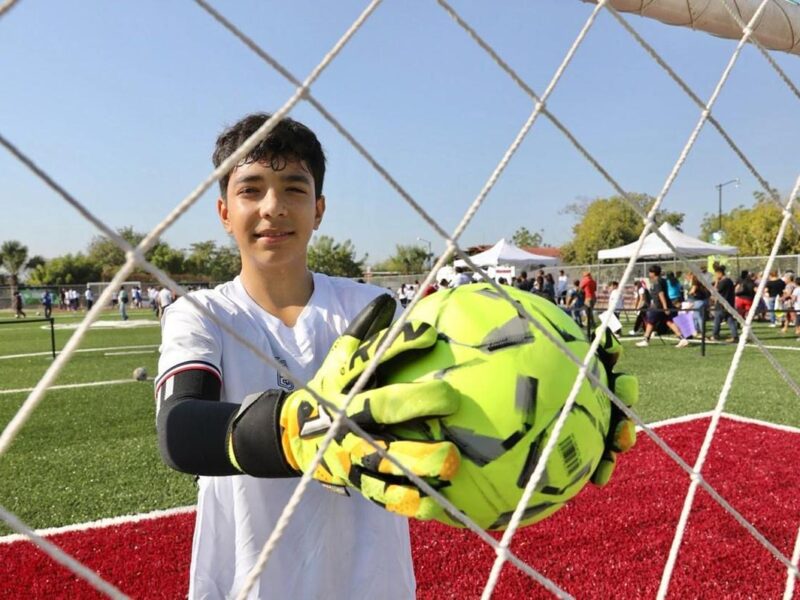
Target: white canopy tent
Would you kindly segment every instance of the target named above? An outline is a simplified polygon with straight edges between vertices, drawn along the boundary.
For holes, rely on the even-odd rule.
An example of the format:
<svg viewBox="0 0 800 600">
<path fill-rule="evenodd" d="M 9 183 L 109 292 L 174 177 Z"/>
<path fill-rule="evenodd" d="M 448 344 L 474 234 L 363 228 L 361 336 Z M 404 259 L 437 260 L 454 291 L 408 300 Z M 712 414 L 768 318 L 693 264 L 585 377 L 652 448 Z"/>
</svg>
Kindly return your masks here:
<svg viewBox="0 0 800 600">
<path fill-rule="evenodd" d="M 716 245 L 694 238 L 681 232 L 668 223 L 663 223 L 658 229 L 672 244 L 678 252 L 687 257 L 699 257 L 717 255 L 734 255 L 738 253 L 738 249 L 732 246 Z M 656 233 L 652 232 L 645 239 L 639 254 L 639 258 L 674 258 L 675 254 Z M 620 247 L 601 250 L 597 253 L 600 260 L 614 259 L 624 259 L 633 257 L 637 241 Z"/>
<path fill-rule="evenodd" d="M 483 252 L 470 257 L 473 263 L 481 267 L 498 266 L 533 267 L 553 265 L 557 264 L 558 260 L 553 257 L 539 255 L 527 252 L 508 242 L 503 238 L 496 243 L 493 247 Z M 467 266 L 464 260 L 460 259 L 455 261 L 454 266 L 459 267 Z"/>
</svg>

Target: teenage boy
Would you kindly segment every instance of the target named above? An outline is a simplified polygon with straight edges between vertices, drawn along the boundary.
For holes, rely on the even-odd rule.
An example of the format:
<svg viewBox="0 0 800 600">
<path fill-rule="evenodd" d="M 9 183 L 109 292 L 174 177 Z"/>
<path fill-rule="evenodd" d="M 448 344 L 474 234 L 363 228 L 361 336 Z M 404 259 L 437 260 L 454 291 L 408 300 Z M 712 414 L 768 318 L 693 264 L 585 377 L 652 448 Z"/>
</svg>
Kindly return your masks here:
<svg viewBox="0 0 800 600">
<path fill-rule="evenodd" d="M 161 455 L 172 468 L 201 476 L 190 575 L 189 598 L 235 598 L 296 487 L 299 475 L 309 467 L 335 414 L 306 390 L 299 389 L 223 328 L 222 323 L 336 406 L 342 406 L 348 387 L 363 371 L 395 313 L 395 303 L 377 287 L 309 272 L 306 248 L 327 207 L 322 191 L 326 160 L 317 137 L 304 125 L 284 118 L 248 156 L 220 179 L 219 217 L 225 230 L 235 238 L 242 260 L 241 273 L 232 282 L 179 299 L 164 313 L 159 375 L 156 381 L 157 425 Z M 254 598 L 415 598 L 415 585 L 406 517 L 431 518 L 440 507 L 346 426 L 338 431 L 315 472 L 309 485 L 251 593 Z M 459 406 L 456 392 L 443 381 L 372 387 L 354 397 L 346 413 L 363 428 L 378 437 L 387 424 L 450 414 Z M 416 473 L 438 487 L 454 476 L 460 462 L 457 450 L 450 442 L 417 442 L 384 438 L 380 444 Z M 217 167 L 268 120 L 268 114 L 251 114 L 228 129 L 218 139 L 212 160 Z M 434 346 L 437 332 L 428 325 L 409 322 L 382 360 Z"/>
</svg>

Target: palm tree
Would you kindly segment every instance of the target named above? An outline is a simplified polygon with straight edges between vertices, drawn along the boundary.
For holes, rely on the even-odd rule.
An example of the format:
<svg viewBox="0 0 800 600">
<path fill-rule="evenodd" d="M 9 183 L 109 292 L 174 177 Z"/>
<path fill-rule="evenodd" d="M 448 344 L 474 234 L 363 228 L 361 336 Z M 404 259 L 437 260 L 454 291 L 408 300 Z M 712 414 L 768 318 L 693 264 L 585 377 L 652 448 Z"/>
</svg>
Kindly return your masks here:
<svg viewBox="0 0 800 600">
<path fill-rule="evenodd" d="M 18 241 L 12 240 L 3 242 L 0 246 L 0 264 L 9 274 L 12 290 L 12 294 L 17 290 L 19 274 L 26 265 L 28 260 L 28 248 Z"/>
</svg>

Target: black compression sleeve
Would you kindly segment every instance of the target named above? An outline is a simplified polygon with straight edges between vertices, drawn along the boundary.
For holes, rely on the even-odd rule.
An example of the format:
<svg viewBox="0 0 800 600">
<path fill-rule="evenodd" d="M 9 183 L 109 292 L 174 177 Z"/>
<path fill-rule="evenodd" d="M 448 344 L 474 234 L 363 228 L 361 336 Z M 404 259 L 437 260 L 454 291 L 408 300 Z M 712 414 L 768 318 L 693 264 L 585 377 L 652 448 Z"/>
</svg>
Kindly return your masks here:
<svg viewBox="0 0 800 600">
<path fill-rule="evenodd" d="M 159 406 L 157 418 L 158 443 L 162 458 L 168 466 L 185 473 L 209 476 L 224 476 L 245 473 L 258 477 L 293 477 L 299 475 L 288 464 L 283 454 L 280 437 L 279 417 L 284 393 L 278 390 L 270 390 L 258 396 L 248 397 L 242 405 L 219 401 L 221 384 L 216 375 L 202 368 L 179 371 L 167 382 L 161 382 L 157 391 Z M 236 459 L 241 471 L 232 465 L 228 452 L 228 440 L 231 436 Z"/>
<path fill-rule="evenodd" d="M 237 404 L 220 402 L 220 382 L 216 375 L 204 369 L 196 368 L 178 372 L 166 381 L 161 382 L 157 391 L 159 405 L 156 422 L 159 446 L 162 458 L 167 465 L 181 472 L 199 475 L 231 475 L 239 473 L 229 461 L 226 449 L 226 438 L 229 423 L 239 408 Z"/>
</svg>

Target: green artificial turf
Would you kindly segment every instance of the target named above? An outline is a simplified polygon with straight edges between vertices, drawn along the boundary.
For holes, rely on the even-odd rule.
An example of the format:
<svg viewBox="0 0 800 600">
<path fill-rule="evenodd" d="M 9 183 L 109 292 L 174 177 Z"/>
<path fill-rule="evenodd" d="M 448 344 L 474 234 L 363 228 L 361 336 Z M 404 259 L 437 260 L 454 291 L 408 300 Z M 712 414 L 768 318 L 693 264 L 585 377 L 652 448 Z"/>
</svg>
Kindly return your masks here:
<svg viewBox="0 0 800 600">
<path fill-rule="evenodd" d="M 144 366 L 152 377 L 156 373 L 160 327 L 155 326 L 129 329 L 91 330 L 79 348 L 105 350 L 75 353 L 55 385 L 130 379 L 127 383 L 90 387 L 50 390 L 0 462 L 0 503 L 36 529 L 189 504 L 195 500 L 194 478 L 171 471 L 159 458 L 155 434 L 152 380 L 135 383 L 130 375 L 135 367 Z M 676 350 L 674 338 L 654 339 L 648 348 L 639 348 L 626 340 L 619 369 L 639 375 L 641 398 L 636 410 L 646 423 L 714 409 L 736 347 L 731 344 L 709 345 L 703 358 L 697 346 Z M 746 347 L 725 410 L 739 415 L 800 427 L 800 400 L 756 348 Z M 49 355 L 3 359 L 10 355 L 47 351 L 50 333 L 38 324 L 0 325 L 0 391 L 34 386 L 53 360 Z M 774 355 L 796 381 L 800 381 L 800 345 L 794 336 L 757 324 L 757 331 L 773 349 Z M 0 427 L 5 427 L 27 396 L 26 391 L 0 395 Z M 83 315 L 55 314 L 58 325 L 78 322 Z M 58 329 L 56 339 L 60 350 L 74 330 Z M 134 311 L 132 318 L 153 318 L 151 311 Z M 109 311 L 103 318 L 118 321 L 118 315 Z M 9 533 L 8 528 L 0 524 L 0 534 Z"/>
</svg>

